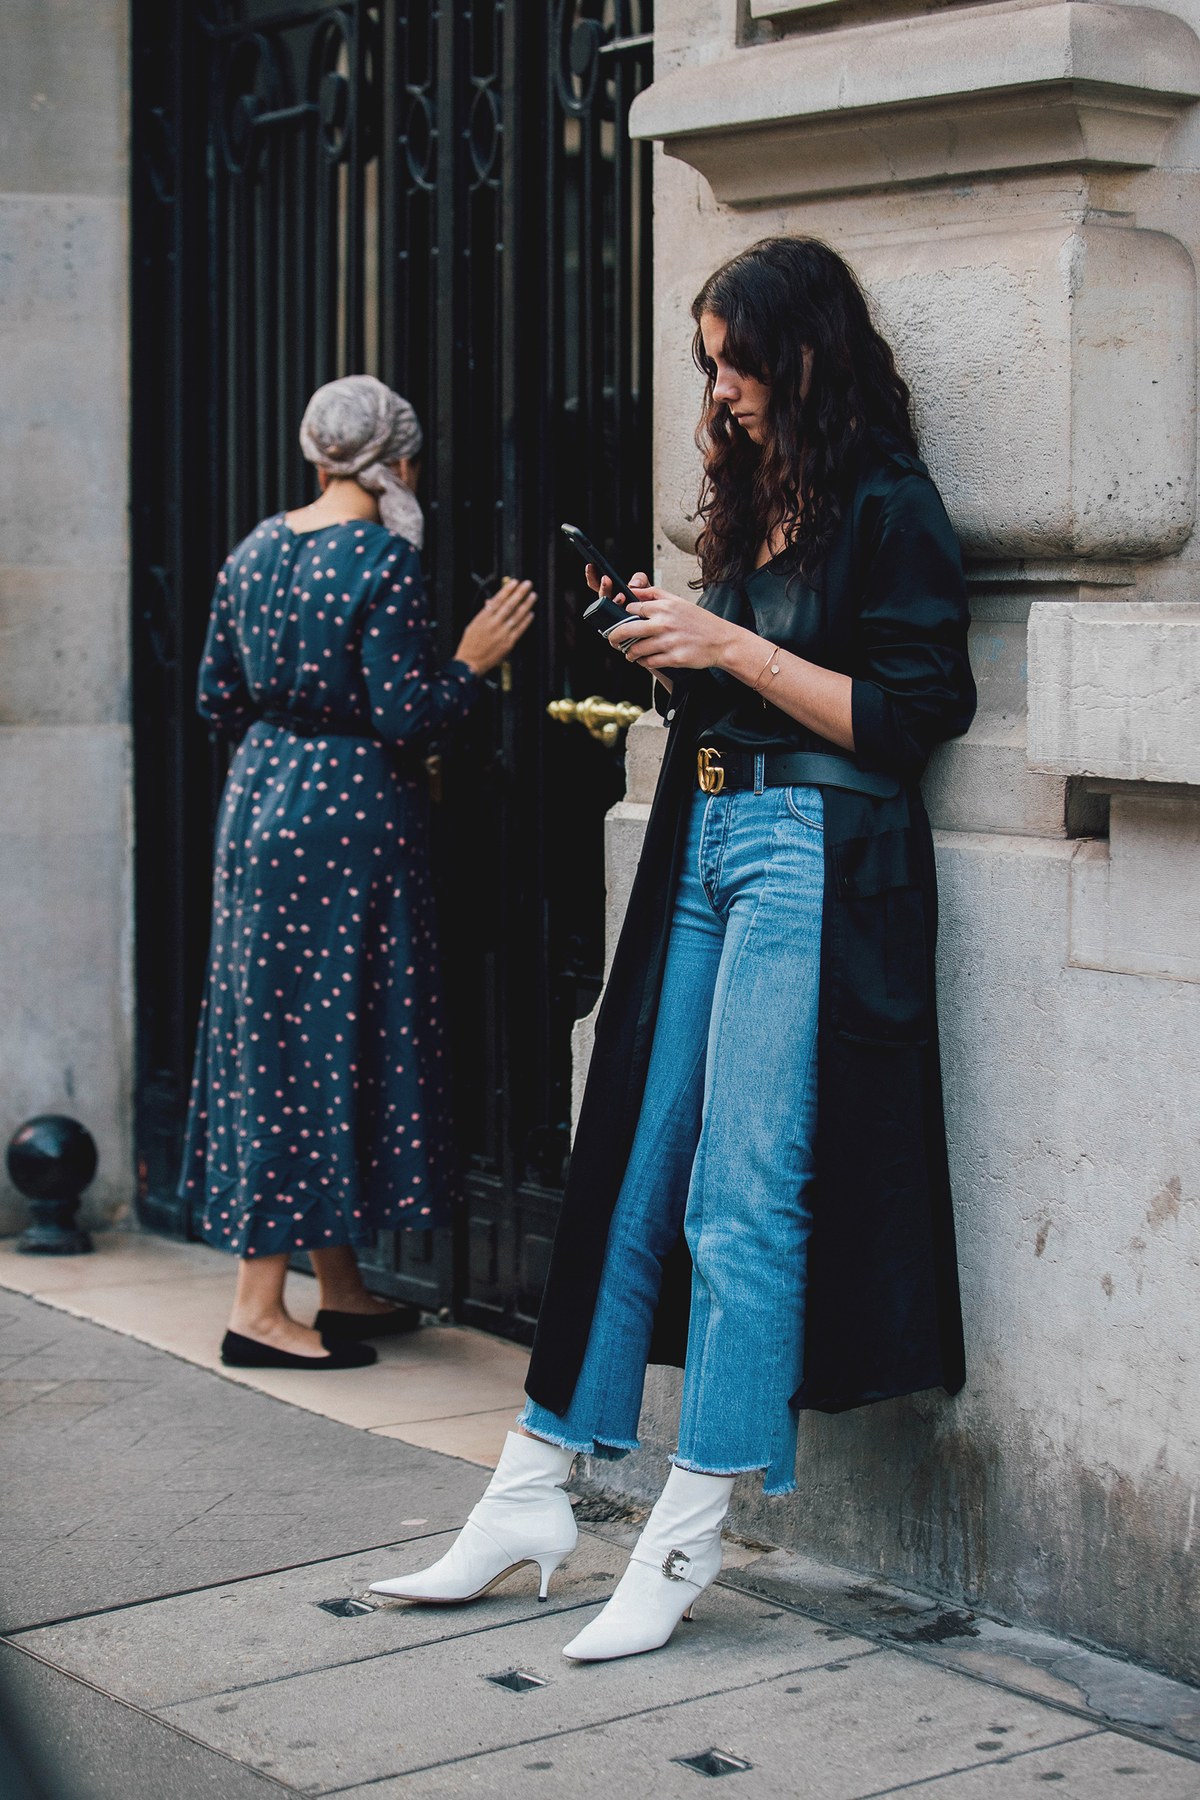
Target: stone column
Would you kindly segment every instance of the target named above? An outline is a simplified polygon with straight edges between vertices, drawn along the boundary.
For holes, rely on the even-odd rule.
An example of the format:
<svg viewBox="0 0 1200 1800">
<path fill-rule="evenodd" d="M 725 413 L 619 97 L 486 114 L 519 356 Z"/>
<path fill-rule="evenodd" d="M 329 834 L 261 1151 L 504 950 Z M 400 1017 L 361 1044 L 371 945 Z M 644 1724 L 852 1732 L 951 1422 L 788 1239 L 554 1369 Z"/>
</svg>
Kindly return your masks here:
<svg viewBox="0 0 1200 1800">
<path fill-rule="evenodd" d="M 0 66 L 0 271 L 0 922 L 0 1144 L 30 1114 L 54 1110 L 78 1116 L 98 1139 L 101 1170 L 86 1203 L 93 1222 L 115 1215 L 131 1198 L 130 820 L 127 703 L 127 463 L 128 457 L 127 14 L 117 0 L 6 0 Z M 22 1202 L 0 1187 L 0 1229 L 16 1229 Z"/>
<path fill-rule="evenodd" d="M 798 1496 L 765 1504 L 747 1482 L 735 1517 L 754 1534 L 1121 1649 L 1196 1679 L 1198 1664 L 1195 1494 L 1200 1486 L 1200 1141 L 1195 1126 L 1200 1034 L 1200 613 L 1195 518 L 1195 240 L 1200 230 L 1200 51 L 1190 11 L 1056 1 L 923 10 L 898 2 L 870 20 L 849 0 L 659 0 L 655 84 L 635 103 L 631 130 L 662 143 L 655 186 L 658 578 L 679 592 L 694 570 L 689 522 L 698 479 L 691 436 L 700 392 L 688 355 L 690 297 L 719 260 L 769 232 L 810 232 L 836 245 L 860 273 L 915 394 L 923 445 L 968 555 L 979 712 L 970 734 L 938 755 L 926 781 L 940 864 L 943 1049 L 968 1341 L 969 1383 L 953 1402 L 938 1393 L 802 1422 Z M 657 1371 L 647 1387 L 647 1452 L 595 1474 L 647 1494 L 671 1445 L 677 1377 Z"/>
</svg>

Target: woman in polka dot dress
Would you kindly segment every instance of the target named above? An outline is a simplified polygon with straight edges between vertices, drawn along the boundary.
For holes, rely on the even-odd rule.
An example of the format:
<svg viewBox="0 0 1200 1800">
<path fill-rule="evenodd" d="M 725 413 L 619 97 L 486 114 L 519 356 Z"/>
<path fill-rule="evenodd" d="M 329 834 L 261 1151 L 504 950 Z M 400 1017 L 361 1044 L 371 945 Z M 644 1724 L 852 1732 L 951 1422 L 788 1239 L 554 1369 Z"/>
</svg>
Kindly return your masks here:
<svg viewBox="0 0 1200 1800">
<path fill-rule="evenodd" d="M 181 1192 L 201 1202 L 205 1240 L 241 1259 L 236 1297 L 221 1356 L 229 1364 L 315 1368 L 360 1366 L 376 1358 L 363 1338 L 415 1325 L 415 1309 L 389 1307 L 365 1292 L 354 1251 L 377 1231 L 444 1225 L 455 1178 L 426 835 L 425 756 L 463 721 L 477 696 L 480 677 L 507 657 L 532 620 L 531 583 L 506 581 L 468 625 L 451 663 L 436 669 L 420 565 L 421 513 L 412 491 L 422 434 L 410 406 L 373 378 L 355 376 L 318 390 L 306 412 L 300 440 L 321 476 L 317 503 L 264 521 L 230 554 L 218 579 L 199 682 L 199 711 L 217 729 L 240 737 L 223 797 L 217 834 L 210 966 L 200 1025 Z M 289 1317 L 283 1300 L 288 1257 L 309 1250 L 320 1285 L 320 1310 L 312 1330 Z"/>
</svg>

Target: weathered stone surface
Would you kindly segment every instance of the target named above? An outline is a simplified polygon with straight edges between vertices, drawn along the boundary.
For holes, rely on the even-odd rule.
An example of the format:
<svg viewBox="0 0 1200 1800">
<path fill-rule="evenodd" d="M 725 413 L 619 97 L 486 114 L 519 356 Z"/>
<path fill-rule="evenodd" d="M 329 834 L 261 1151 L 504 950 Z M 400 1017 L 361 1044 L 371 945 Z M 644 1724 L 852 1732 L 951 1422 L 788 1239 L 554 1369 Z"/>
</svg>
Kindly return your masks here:
<svg viewBox="0 0 1200 1800">
<path fill-rule="evenodd" d="M 767 1800 L 793 1800 L 799 1791 L 824 1800 L 858 1800 L 930 1781 L 932 1794 L 952 1785 L 953 1772 L 998 1762 L 1007 1775 L 1020 1765 L 1010 1759 L 1082 1737 L 1094 1727 L 1011 1696 L 937 1685 L 899 1654 L 864 1656 L 840 1642 L 815 1662 L 798 1659 L 790 1671 L 777 1675 L 774 1656 L 765 1657 L 757 1679 L 729 1680 L 717 1691 L 698 1682 L 674 1699 L 668 1670 L 644 1659 L 637 1700 L 630 1700 L 616 1664 L 564 1672 L 558 1697 L 540 1693 L 524 1711 L 530 1722 L 520 1737 L 515 1719 L 505 1749 L 478 1749 L 450 1766 L 421 1770 L 421 1788 L 431 1796 L 495 1793 L 547 1800 L 596 1794 L 598 1778 L 615 1797 L 651 1794 L 682 1800 L 696 1795 L 701 1774 L 677 1761 L 717 1748 L 744 1759 L 751 1768 L 733 1788 Z M 415 1785 L 411 1778 L 352 1788 L 355 1800 L 397 1800 Z M 567 1729 L 534 1731 L 536 1713 L 551 1714 L 559 1696 L 570 1706 Z M 699 1607 L 687 1642 L 670 1653 L 691 1657 L 706 1627 Z M 588 1717 L 592 1707 L 611 1695 L 607 1720 Z M 784 1616 L 773 1629 L 783 1637 L 800 1621 Z M 1173 1758 L 1148 1750 L 1145 1756 L 1172 1771 Z M 1182 1800 L 1188 1790 L 1180 1784 L 1171 1799 Z"/>
<path fill-rule="evenodd" d="M 1177 548 L 1192 531 L 1195 503 L 1194 272 L 1186 248 L 1162 233 L 1064 225 L 1001 232 L 955 243 L 887 244 L 856 259 L 917 395 L 924 448 L 933 473 L 945 489 L 967 554 L 979 556 L 1152 557 Z"/>
<path fill-rule="evenodd" d="M 100 1144 L 100 1170 L 87 1202 L 91 1219 L 109 1218 L 131 1201 L 131 819 L 127 697 L 128 667 L 128 46 L 126 9 L 111 0 L 13 0 L 5 6 L 0 81 L 0 742 L 0 914 L 5 922 L 0 974 L 0 1142 L 29 1114 L 58 1109 L 82 1118 Z M 25 1213 L 0 1174 L 0 1231 L 23 1225 Z"/>
<path fill-rule="evenodd" d="M 1200 43 L 1185 20 L 1165 10 L 1060 2 L 1035 9 L 992 7 L 984 27 L 973 16 L 941 12 L 857 24 L 849 30 L 694 59 L 660 78 L 633 103 L 631 134 L 661 140 L 667 151 L 698 168 L 724 203 L 746 205 L 843 189 L 892 187 L 905 182 L 1071 164 L 1148 166 L 1156 162 L 1173 123 L 1200 92 Z"/>
<path fill-rule="evenodd" d="M 648 709 L 629 731 L 626 742 L 626 790 L 624 806 L 648 809 L 653 799 L 663 750 L 667 736 L 663 718 L 656 710 Z M 609 887 L 619 886 L 622 872 L 615 868 L 609 871 Z M 641 815 L 644 821 L 648 811 Z"/>
<path fill-rule="evenodd" d="M 1120 8 L 1015 8 L 862 23 L 861 10 L 830 5 L 781 42 L 737 49 L 746 18 L 718 0 L 662 0 L 656 12 L 658 90 L 641 103 L 643 130 L 660 100 L 714 94 L 737 130 L 710 121 L 724 172 L 756 209 L 720 204 L 694 170 L 669 157 L 656 164 L 656 477 L 658 560 L 676 593 L 693 573 L 698 378 L 688 358 L 690 300 L 715 264 L 768 232 L 809 232 L 831 241 L 860 273 L 916 397 L 923 447 L 972 560 L 973 653 L 981 705 L 972 733 L 935 756 L 925 789 L 939 832 L 943 1051 L 968 1338 L 967 1389 L 802 1423 L 799 1495 L 765 1504 L 743 1483 L 736 1517 L 751 1533 L 1126 1651 L 1195 1678 L 1197 1600 L 1190 1496 L 1200 1487 L 1200 1338 L 1193 1291 L 1200 1215 L 1192 1074 L 1200 1057 L 1194 820 L 1185 795 L 1120 784 L 1195 780 L 1195 613 L 1193 272 L 1200 109 L 1182 110 L 1156 170 L 1092 166 L 1083 108 L 1072 168 L 1043 160 L 1067 116 L 1024 111 L 1029 92 L 988 129 L 1007 158 L 979 175 L 907 186 L 914 165 L 894 159 L 862 188 L 862 161 L 879 149 L 935 160 L 945 149 L 931 103 L 962 94 L 964 67 L 1014 70 L 1066 22 L 1118 56 L 1120 85 L 1146 80 L 1158 45 L 1190 42 L 1194 19 Z M 647 1387 L 646 1451 L 603 1472 L 622 1492 L 649 1497 L 672 1447 L 677 1376 L 655 1370 Z M 831 176 L 830 140 L 759 155 L 754 120 L 815 120 L 845 134 L 871 106 L 896 137 L 852 149 Z M 978 99 L 942 168 L 961 170 L 981 147 L 969 117 Z M 933 39 L 962 45 L 964 59 L 905 60 Z M 882 102 L 904 84 L 918 102 L 907 125 Z M 1082 103 L 1082 61 L 1058 70 Z M 1185 85 L 1190 49 L 1163 81 Z M 885 40 L 899 48 L 890 65 L 870 49 Z M 1105 105 L 1105 132 L 1118 128 L 1121 108 Z M 730 87 L 732 67 L 763 75 Z"/>
<path fill-rule="evenodd" d="M 651 1708 L 672 1708 L 699 1695 L 758 1686 L 776 1676 L 836 1681 L 859 1692 L 878 1686 L 876 1672 L 856 1671 L 855 1663 L 876 1663 L 879 1655 L 862 1642 L 840 1642 L 835 1659 L 810 1622 L 752 1597 L 710 1589 L 693 1624 L 665 1656 L 591 1666 L 565 1663 L 561 1647 L 595 1612 L 582 1607 L 570 1617 L 539 1614 L 491 1631 L 479 1631 L 479 1619 L 465 1618 L 463 1634 L 381 1659 L 304 1674 L 260 1687 L 165 1708 L 166 1720 L 226 1753 L 309 1791 L 379 1780 L 390 1775 L 421 1775 L 438 1764 L 614 1721 Z M 547 1685 L 519 1695 L 493 1685 L 486 1677 L 517 1667 L 545 1676 Z M 1019 1701 L 1013 1710 L 1035 1715 L 1034 1733 L 1059 1719 Z M 995 1706 L 974 1690 L 963 1704 Z M 833 1659 L 842 1667 L 831 1675 L 825 1666 Z"/>
<path fill-rule="evenodd" d="M 4 564 L 121 568 L 127 559 L 125 448 L 128 430 L 128 383 L 125 340 L 128 249 L 125 206 L 118 200 L 93 196 L 0 194 L 0 239 L 7 250 L 0 267 L 0 553 Z"/>
<path fill-rule="evenodd" d="M 103 725 L 123 722 L 128 715 L 128 576 L 125 568 L 75 568 L 31 564 L 0 567 L 0 725 Z"/>
<path fill-rule="evenodd" d="M 69 1795 L 72 1800 L 131 1800 L 135 1796 L 187 1796 L 187 1800 L 279 1800 L 279 1785 L 241 1765 L 7 1645 L 0 1645 L 0 1691 L 4 1700 L 6 1791 L 18 1800 L 40 1800 L 41 1795 Z M 19 1740 L 23 1767 L 39 1779 L 37 1791 L 18 1786 L 15 1768 L 8 1758 L 14 1754 L 13 1735 Z"/>
<path fill-rule="evenodd" d="M 575 1552 L 554 1578 L 546 1603 L 538 1602 L 538 1572 L 531 1564 L 503 1582 L 481 1611 L 377 1601 L 367 1593 L 371 1581 L 427 1567 L 449 1549 L 458 1528 L 430 1532 L 428 1520 L 404 1532 L 396 1520 L 397 1543 L 344 1557 L 329 1557 L 230 1584 L 216 1583 L 191 1592 L 19 1634 L 19 1646 L 133 1704 L 155 1710 L 255 1686 L 385 1658 L 463 1637 L 473 1629 L 492 1630 L 526 1621 L 531 1615 L 560 1617 L 563 1642 L 578 1626 L 571 1614 L 609 1597 L 626 1562 L 624 1551 L 584 1531 Z M 321 1601 L 344 1598 L 367 1601 L 374 1610 L 349 1619 L 322 1610 Z M 475 1471 L 476 1490 L 482 1490 L 486 1475 Z M 438 1524 L 446 1523 L 446 1508 L 440 1506 Z"/>
<path fill-rule="evenodd" d="M 1119 780 L 1200 784 L 1200 604 L 1148 605 L 1117 602 L 1042 603 L 1033 607 L 1029 638 L 1029 762 L 1049 772 L 1086 774 Z"/>
<path fill-rule="evenodd" d="M 1070 901 L 1070 959 L 1073 966 L 1200 982 L 1200 796 L 1149 794 L 1136 789 L 1111 796 L 1109 837 L 1084 846 L 1072 862 Z"/>
<path fill-rule="evenodd" d="M 43 0 L 5 0 L 4 21 L 5 54 L 0 61 L 0 147 L 3 153 L 4 187 L 14 193 L 38 194 L 87 192 L 124 200 L 127 185 L 128 11 L 122 0 L 56 0 L 51 10 Z"/>
<path fill-rule="evenodd" d="M 4 1291 L 0 1296 L 0 1425 L 5 1473 L 5 1554 L 0 1575 L 0 1627 L 11 1632 L 192 1588 L 208 1588 L 307 1562 L 389 1545 L 458 1525 L 479 1496 L 480 1471 L 467 1464 L 316 1416 L 254 1392 L 143 1344 Z"/>
<path fill-rule="evenodd" d="M 520 1793 L 522 1800 L 581 1800 L 594 1794 L 598 1769 L 614 1793 L 652 1793 L 660 1800 L 695 1800 L 697 1772 L 684 1761 L 712 1748 L 742 1750 L 750 1773 L 741 1788 L 764 1800 L 794 1800 L 799 1779 L 828 1800 L 850 1800 L 862 1791 L 862 1716 L 840 1713 L 830 1734 L 814 1723 L 807 1701 L 826 1699 L 825 1682 L 799 1687 L 800 1699 L 787 1698 L 796 1683 L 777 1682 L 761 1691 L 687 1706 L 665 1717 L 655 1714 L 628 1723 L 617 1744 L 611 1728 L 594 1728 L 557 1741 L 501 1752 L 421 1776 L 430 1800 L 480 1793 Z M 1007 1753 L 1008 1738 L 991 1738 L 991 1719 L 963 1753 L 978 1759 L 928 1780 L 929 1794 L 953 1800 L 1044 1800 L 1046 1782 L 1066 1783 L 1052 1790 L 1064 1800 L 1093 1800 L 1127 1794 L 1131 1800 L 1192 1800 L 1195 1774 L 1188 1764 L 1110 1734 L 1073 1729 L 1065 1719 L 1053 1747 Z M 904 1777 L 888 1794 L 909 1789 L 908 1758 L 915 1749 L 902 1702 L 892 1718 L 867 1721 L 869 1751 L 886 1744 L 882 1765 L 889 1770 L 905 1755 Z M 412 1783 L 402 1780 L 348 1791 L 353 1800 L 404 1800 Z M 917 1776 L 914 1792 L 923 1795 L 927 1784 Z M 918 1719 L 930 1729 L 935 1715 Z M 991 1752 L 979 1750 L 984 1743 L 1000 1746 Z M 834 1704 L 839 1690 L 831 1689 L 828 1703 Z"/>
<path fill-rule="evenodd" d="M 1028 767 L 1023 720 L 1005 729 L 990 728 L 985 717 L 963 738 L 937 748 L 922 783 L 926 806 L 935 829 L 1045 836 L 1065 836 L 1067 814 L 1067 780 L 1033 771 Z"/>
<path fill-rule="evenodd" d="M 974 1794 L 1042 1792 L 1021 1782 L 1061 1777 L 1081 1800 L 1108 1794 L 1111 1775 L 1131 1794 L 1184 1800 L 1197 1766 L 1156 1746 L 1193 1752 L 1200 1738 L 1197 1695 L 1125 1663 L 950 1610 L 922 1596 L 785 1553 L 727 1541 L 724 1573 L 662 1654 L 587 1668 L 564 1663 L 559 1651 L 615 1584 L 636 1525 L 582 1495 L 580 1542 L 541 1606 L 524 1571 L 475 1606 L 430 1608 L 395 1602 L 351 1618 L 330 1615 L 315 1602 L 357 1596 L 380 1570 L 418 1567 L 442 1548 L 479 1492 L 479 1469 L 310 1417 L 148 1347 L 26 1301 L 0 1296 L 0 1389 L 8 1514 L 21 1553 L 5 1555 L 9 1618 L 34 1618 L 48 1578 L 61 1578 L 75 1603 L 0 1645 L 5 1727 L 52 1748 L 56 1776 L 75 1800 L 119 1800 L 158 1793 L 240 1800 L 286 1785 L 288 1792 L 568 1794 L 691 1794 L 698 1775 L 679 1760 L 719 1745 L 752 1763 L 747 1793 L 793 1796 L 798 1777 L 825 1800 L 928 1786 Z M 546 1684 L 517 1694 L 487 1678 L 532 1669 Z M 1152 1743 L 1106 1731 L 1113 1718 Z M 41 1558 L 26 1556 L 25 1535 L 38 1535 Z M 206 1565 L 188 1560 L 203 1541 Z"/>
<path fill-rule="evenodd" d="M 917 398 L 924 453 L 943 491 L 967 555 L 982 558 L 1151 558 L 1179 548 L 1191 533 L 1195 514 L 1194 273 L 1187 249 L 1166 234 L 1120 228 L 1020 222 L 979 236 L 887 235 L 852 252 Z M 656 442 L 663 527 L 675 545 L 691 550 L 699 469 L 693 438 L 700 388 L 686 352 L 693 332 L 688 310 L 703 274 L 691 244 L 681 249 L 686 276 L 673 275 L 660 302 L 660 383 L 656 393 Z"/>
<path fill-rule="evenodd" d="M 636 869 L 649 812 L 648 802 L 625 800 L 609 811 L 605 827 L 606 896 L 606 966 L 613 953 Z M 589 1014 L 576 1021 L 572 1031 L 572 1118 L 577 1121 L 594 1040 L 598 1003 Z M 652 723 L 649 719 L 630 728 L 631 741 L 635 734 L 654 733 L 629 750 L 629 767 L 654 779 L 663 732 L 656 730 L 657 716 Z"/>
<path fill-rule="evenodd" d="M 0 966 L 0 1143 L 33 1114 L 58 1110 L 79 1118 L 98 1140 L 99 1172 L 86 1197 L 86 1216 L 99 1222 L 131 1203 L 133 1182 L 130 1105 L 130 970 L 132 922 L 128 864 L 129 744 L 125 726 L 93 726 L 0 728 L 0 915 L 4 922 L 4 952 Z M 14 1229 L 25 1223 L 24 1208 L 0 1172 L 0 1228 Z"/>
<path fill-rule="evenodd" d="M 764 1501 L 751 1480 L 741 1483 L 734 1518 L 750 1537 L 797 1546 L 1053 1629 L 1116 1646 L 1194 1680 L 1200 1672 L 1194 1626 L 1200 1595 L 1189 1539 L 1190 1495 L 1200 1475 L 1200 1338 L 1188 1275 L 1200 1253 L 1200 1171 L 1189 1082 L 1178 1077 L 1194 1058 L 1196 987 L 1182 980 L 1141 980 L 1069 967 L 1070 879 L 1087 843 L 954 832 L 939 836 L 943 918 L 939 937 L 943 1052 L 968 1346 L 968 1385 L 954 1402 L 935 1393 L 834 1418 L 804 1416 L 796 1497 Z M 594 1473 L 610 1488 L 644 1498 L 655 1492 L 674 1441 L 679 1375 L 652 1369 L 642 1421 L 643 1453 Z"/>
<path fill-rule="evenodd" d="M 970 590 L 973 621 L 968 645 L 978 692 L 978 711 L 967 736 L 936 748 L 923 782 L 924 798 L 935 828 L 1063 837 L 1067 829 L 1067 780 L 1030 770 L 1026 753 L 1026 634 L 1029 603 L 1018 591 L 1001 595 Z"/>
</svg>

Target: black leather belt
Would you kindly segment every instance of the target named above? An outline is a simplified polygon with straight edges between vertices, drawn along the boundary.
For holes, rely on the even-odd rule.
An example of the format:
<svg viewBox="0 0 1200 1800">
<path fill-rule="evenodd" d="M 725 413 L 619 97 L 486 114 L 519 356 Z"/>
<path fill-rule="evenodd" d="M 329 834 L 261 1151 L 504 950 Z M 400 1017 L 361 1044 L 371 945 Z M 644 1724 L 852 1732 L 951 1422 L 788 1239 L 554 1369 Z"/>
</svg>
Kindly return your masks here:
<svg viewBox="0 0 1200 1800">
<path fill-rule="evenodd" d="M 259 716 L 262 722 L 307 739 L 329 736 L 349 737 L 367 739 L 376 738 L 377 734 L 370 728 L 351 723 L 347 724 L 333 724 L 321 721 L 309 716 L 297 715 L 281 709 L 269 708 L 262 711 Z"/>
<path fill-rule="evenodd" d="M 755 790 L 759 784 L 756 768 L 759 754 L 762 758 L 762 786 L 829 786 L 881 798 L 893 798 L 901 789 L 897 778 L 859 769 L 853 761 L 833 753 L 800 751 L 767 751 L 757 754 L 748 750 L 702 745 L 697 754 L 697 776 L 699 788 L 707 793 Z"/>
</svg>

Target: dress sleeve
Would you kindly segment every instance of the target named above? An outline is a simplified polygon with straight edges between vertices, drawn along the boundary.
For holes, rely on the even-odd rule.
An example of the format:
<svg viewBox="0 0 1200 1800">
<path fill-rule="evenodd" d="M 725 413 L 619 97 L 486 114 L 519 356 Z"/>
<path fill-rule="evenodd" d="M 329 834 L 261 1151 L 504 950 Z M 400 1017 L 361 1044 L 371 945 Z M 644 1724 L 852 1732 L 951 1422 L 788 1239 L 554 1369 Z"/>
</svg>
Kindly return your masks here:
<svg viewBox="0 0 1200 1800">
<path fill-rule="evenodd" d="M 965 732 L 975 714 L 976 692 L 967 652 L 968 611 L 959 545 L 935 486 L 926 476 L 914 473 L 900 477 L 882 500 L 863 581 L 862 602 L 856 624 L 852 693 L 852 721 L 856 756 L 863 767 L 911 780 L 919 777 L 935 744 Z"/>
<path fill-rule="evenodd" d="M 435 666 L 433 637 L 419 557 L 409 545 L 386 572 L 364 619 L 362 663 L 373 726 L 382 738 L 396 746 L 422 750 L 465 718 L 481 692 L 481 679 L 464 663 L 454 659 L 441 668 Z"/>
<path fill-rule="evenodd" d="M 230 557 L 218 576 L 199 674 L 197 704 L 201 716 L 217 729 L 234 736 L 240 735 L 254 719 L 257 711 L 249 691 L 237 644 L 232 605 L 232 591 L 229 578 L 232 561 Z"/>
</svg>

